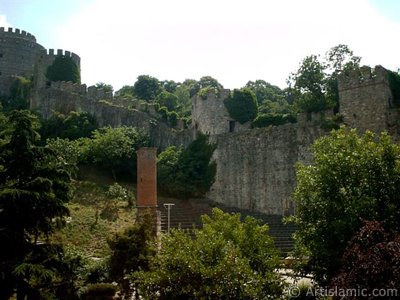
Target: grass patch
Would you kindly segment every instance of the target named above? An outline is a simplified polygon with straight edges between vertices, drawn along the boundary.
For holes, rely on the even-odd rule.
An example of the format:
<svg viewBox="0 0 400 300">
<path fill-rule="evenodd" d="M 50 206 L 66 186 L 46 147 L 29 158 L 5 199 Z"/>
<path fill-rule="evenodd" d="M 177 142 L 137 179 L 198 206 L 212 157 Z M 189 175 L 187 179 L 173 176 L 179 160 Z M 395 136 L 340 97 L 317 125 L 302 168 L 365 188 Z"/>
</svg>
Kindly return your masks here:
<svg viewBox="0 0 400 300">
<path fill-rule="evenodd" d="M 111 253 L 107 243 L 107 238 L 111 237 L 116 233 L 121 231 L 135 223 L 136 210 L 128 207 L 126 201 L 117 201 L 113 200 L 113 212 L 116 218 L 102 218 L 101 213 L 106 206 L 111 204 L 107 200 L 106 194 L 108 186 L 85 181 L 76 181 L 74 184 L 75 191 L 74 196 L 70 203 L 67 205 L 70 211 L 70 216 L 65 227 L 61 230 L 55 233 L 53 237 L 53 241 L 62 243 L 67 246 L 72 246 L 85 254 L 85 256 L 102 258 L 107 256 Z"/>
</svg>

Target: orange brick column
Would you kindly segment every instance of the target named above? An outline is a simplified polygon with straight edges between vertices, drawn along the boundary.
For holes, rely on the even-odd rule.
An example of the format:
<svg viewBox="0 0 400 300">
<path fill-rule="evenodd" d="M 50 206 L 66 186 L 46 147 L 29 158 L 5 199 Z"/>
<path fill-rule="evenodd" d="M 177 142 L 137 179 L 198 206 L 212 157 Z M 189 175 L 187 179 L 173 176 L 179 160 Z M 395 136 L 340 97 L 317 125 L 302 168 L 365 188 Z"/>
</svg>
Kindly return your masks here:
<svg viewBox="0 0 400 300">
<path fill-rule="evenodd" d="M 155 221 L 155 229 L 158 233 L 160 225 L 160 215 L 157 209 L 158 206 L 157 201 L 157 166 L 156 162 L 157 148 L 142 148 L 137 151 L 137 192 L 136 203 L 138 211 L 138 217 L 141 218 L 146 212 L 153 214 Z"/>
<path fill-rule="evenodd" d="M 137 151 L 137 208 L 153 208 L 157 207 L 157 171 L 156 160 L 157 148 L 142 148 Z"/>
</svg>

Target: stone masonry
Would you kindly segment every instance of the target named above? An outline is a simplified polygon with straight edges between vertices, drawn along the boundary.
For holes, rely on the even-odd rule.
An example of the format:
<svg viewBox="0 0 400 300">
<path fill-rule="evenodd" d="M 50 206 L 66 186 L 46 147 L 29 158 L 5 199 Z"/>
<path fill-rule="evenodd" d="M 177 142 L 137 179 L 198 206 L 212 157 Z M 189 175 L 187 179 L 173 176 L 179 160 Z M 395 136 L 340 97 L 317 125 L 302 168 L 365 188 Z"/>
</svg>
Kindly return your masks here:
<svg viewBox="0 0 400 300">
<path fill-rule="evenodd" d="M 321 115 L 315 114 L 309 115 L 299 114 L 297 123 L 258 129 L 251 129 L 249 124 L 240 124 L 231 119 L 223 102 L 230 94 L 230 90 L 210 91 L 207 95 L 195 96 L 192 100 L 192 128 L 186 129 L 168 127 L 151 107 L 140 109 L 125 106 L 123 100 L 114 98 L 112 94 L 98 88 L 66 82 L 47 82 L 45 76 L 47 68 L 57 56 L 70 56 L 80 69 L 80 57 L 72 52 L 60 50 L 47 50 L 37 42 L 34 36 L 18 29 L 0 28 L 0 95 L 8 95 L 12 81 L 15 76 L 34 77 L 34 85 L 30 101 L 30 107 L 38 111 L 44 118 L 48 118 L 57 111 L 66 114 L 72 111 L 87 111 L 98 119 L 100 126 L 133 126 L 142 128 L 151 136 L 152 144 L 161 150 L 171 145 L 186 146 L 195 138 L 197 132 L 209 135 L 211 141 L 216 143 L 217 147 L 213 157 L 217 163 L 217 171 L 215 181 L 206 197 L 225 205 L 270 214 L 284 215 L 291 214 L 296 210 L 290 197 L 296 185 L 295 164 L 299 161 L 308 163 L 312 161 L 309 148 L 318 137 L 328 133 L 321 129 L 319 123 Z M 359 72 L 340 75 L 338 81 L 340 104 L 340 112 L 346 125 L 357 128 L 361 131 L 370 130 L 377 132 L 386 130 L 395 135 L 395 139 L 399 137 L 400 114 L 398 109 L 394 107 L 386 70 L 380 66 L 374 68 L 362 67 Z M 157 200 L 155 191 L 156 181 L 152 180 L 155 175 L 155 149 L 145 149 L 138 152 L 139 164 L 138 177 L 144 185 L 138 184 L 138 206 L 155 206 Z"/>
</svg>

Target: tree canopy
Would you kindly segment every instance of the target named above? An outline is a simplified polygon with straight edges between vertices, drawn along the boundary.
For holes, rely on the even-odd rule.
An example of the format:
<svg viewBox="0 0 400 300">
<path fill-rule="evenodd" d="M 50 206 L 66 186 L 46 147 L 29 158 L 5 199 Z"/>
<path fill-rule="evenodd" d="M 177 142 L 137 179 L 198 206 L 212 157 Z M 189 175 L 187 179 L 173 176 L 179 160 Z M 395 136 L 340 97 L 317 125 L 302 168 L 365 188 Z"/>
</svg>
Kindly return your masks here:
<svg viewBox="0 0 400 300">
<path fill-rule="evenodd" d="M 138 76 L 137 80 L 134 85 L 133 88 L 134 95 L 138 98 L 143 100 L 150 101 L 154 100 L 157 96 L 162 90 L 161 85 L 158 79 L 154 77 L 147 75 L 142 75 Z"/>
<path fill-rule="evenodd" d="M 248 88 L 243 88 L 239 90 L 235 88 L 231 96 L 227 99 L 226 99 L 224 103 L 228 111 L 230 116 L 235 120 L 242 124 L 246 122 L 251 121 L 256 118 L 258 110 L 257 102 L 255 94 Z"/>
<path fill-rule="evenodd" d="M 140 294 L 146 299 L 277 299 L 282 293 L 283 284 L 279 275 L 275 270 L 279 264 L 279 256 L 274 247 L 273 240 L 268 234 L 268 226 L 259 224 L 255 219 L 248 217 L 241 223 L 239 214 L 232 215 L 225 213 L 218 209 L 214 209 L 212 216 L 202 216 L 203 228 L 193 231 L 194 239 L 190 233 L 182 230 L 172 230 L 170 234 L 163 236 L 161 243 L 162 246 L 156 256 L 150 260 L 150 266 L 149 271 L 142 271 L 134 273 L 134 278 L 137 283 Z"/>
<path fill-rule="evenodd" d="M 362 220 L 378 220 L 390 231 L 400 231 L 400 202 L 398 198 L 400 191 L 400 146 L 393 143 L 390 137 L 385 133 L 378 136 L 370 132 L 358 136 L 355 129 L 347 130 L 343 127 L 330 135 L 319 138 L 312 147 L 313 161 L 311 165 L 298 164 L 297 169 L 297 186 L 293 195 L 296 205 L 296 211 L 295 222 L 299 228 L 296 234 L 296 241 L 298 248 L 306 249 L 310 259 L 310 264 L 317 280 L 321 283 L 328 283 L 339 270 L 342 257 L 348 242 L 362 226 Z"/>
<path fill-rule="evenodd" d="M 46 75 L 47 79 L 51 81 L 70 81 L 74 83 L 80 83 L 80 74 L 79 70 L 77 66 L 71 57 L 65 56 L 57 56 L 52 64 L 47 68 Z"/>
<path fill-rule="evenodd" d="M 0 146 L 0 162 L 2 166 L 0 180 L 0 238 L 2 245 L 0 252 L 0 274 L 0 294 L 2 299 L 11 293 L 16 286 L 19 297 L 35 292 L 34 286 L 50 281 L 54 272 L 43 261 L 51 249 L 45 244 L 39 244 L 39 241 L 45 242 L 54 231 L 58 223 L 68 214 L 68 209 L 63 205 L 70 199 L 70 175 L 64 167 L 57 163 L 57 159 L 50 149 L 38 146 L 39 136 L 36 130 L 38 123 L 38 119 L 27 111 L 13 111 L 9 117 L 10 126 L 8 130 L 2 132 L 2 137 L 6 142 Z"/>
</svg>

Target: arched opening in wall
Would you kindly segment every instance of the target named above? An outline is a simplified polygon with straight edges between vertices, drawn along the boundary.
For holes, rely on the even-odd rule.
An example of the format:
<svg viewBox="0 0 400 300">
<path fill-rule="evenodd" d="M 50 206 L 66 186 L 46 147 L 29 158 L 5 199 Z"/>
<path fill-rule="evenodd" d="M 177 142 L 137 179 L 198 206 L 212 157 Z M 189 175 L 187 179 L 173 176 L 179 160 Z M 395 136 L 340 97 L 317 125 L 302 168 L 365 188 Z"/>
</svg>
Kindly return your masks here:
<svg viewBox="0 0 400 300">
<path fill-rule="evenodd" d="M 356 120 L 356 116 L 357 117 L 355 113 L 353 115 L 354 120 L 355 118 Z"/>
<path fill-rule="evenodd" d="M 3 53 L 0 53 L 0 58 L 2 58 L 3 57 Z"/>
<path fill-rule="evenodd" d="M 199 123 L 195 122 L 195 129 L 198 130 L 198 124 Z"/>
</svg>

